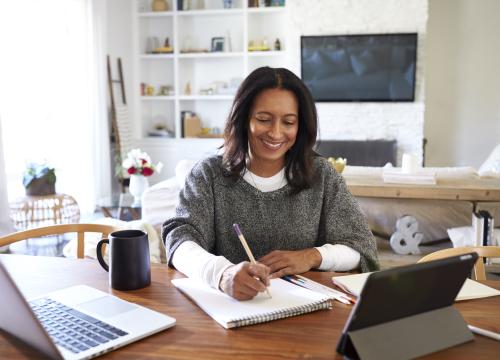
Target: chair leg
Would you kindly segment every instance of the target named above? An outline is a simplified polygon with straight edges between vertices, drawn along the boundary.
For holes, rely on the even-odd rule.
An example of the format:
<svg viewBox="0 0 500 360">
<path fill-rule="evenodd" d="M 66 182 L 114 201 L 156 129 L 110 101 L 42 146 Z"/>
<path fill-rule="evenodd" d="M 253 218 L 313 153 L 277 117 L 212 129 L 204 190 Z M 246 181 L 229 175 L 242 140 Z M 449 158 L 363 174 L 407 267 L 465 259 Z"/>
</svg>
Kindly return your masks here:
<svg viewBox="0 0 500 360">
<path fill-rule="evenodd" d="M 483 260 L 484 259 L 483 257 L 479 257 L 474 267 L 475 277 L 475 279 L 479 281 L 483 281 L 486 280 L 485 272 L 485 268 Z"/>
<path fill-rule="evenodd" d="M 77 258 L 83 259 L 84 257 L 84 232 L 78 232 L 77 235 Z"/>
</svg>

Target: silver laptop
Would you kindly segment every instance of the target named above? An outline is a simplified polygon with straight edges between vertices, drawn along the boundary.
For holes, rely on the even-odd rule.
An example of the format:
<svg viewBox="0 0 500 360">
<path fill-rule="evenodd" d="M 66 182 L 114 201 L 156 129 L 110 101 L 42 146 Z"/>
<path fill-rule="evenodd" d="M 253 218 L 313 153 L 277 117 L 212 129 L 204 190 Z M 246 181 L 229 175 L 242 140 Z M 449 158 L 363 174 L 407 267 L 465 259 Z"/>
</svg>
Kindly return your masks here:
<svg viewBox="0 0 500 360">
<path fill-rule="evenodd" d="M 18 338 L 47 356 L 54 359 L 87 359 L 100 355 L 175 325 L 176 319 L 120 299 L 109 294 L 84 285 L 70 287 L 57 291 L 26 301 L 0 260 L 0 285 L 2 301 L 0 308 L 0 328 Z"/>
</svg>

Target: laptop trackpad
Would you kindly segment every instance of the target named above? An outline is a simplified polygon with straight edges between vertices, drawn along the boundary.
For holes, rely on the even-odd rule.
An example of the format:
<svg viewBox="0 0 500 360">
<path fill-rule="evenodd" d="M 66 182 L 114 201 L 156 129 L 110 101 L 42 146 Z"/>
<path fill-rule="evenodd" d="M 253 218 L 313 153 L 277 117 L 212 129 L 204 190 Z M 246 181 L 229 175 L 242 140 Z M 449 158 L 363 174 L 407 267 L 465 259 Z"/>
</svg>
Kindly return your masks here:
<svg viewBox="0 0 500 360">
<path fill-rule="evenodd" d="M 79 304 L 78 303 L 78 307 L 84 310 L 98 315 L 104 317 L 112 317 L 123 313 L 129 311 L 137 309 L 134 305 L 117 298 L 110 296 L 105 296 L 100 298 Z"/>
</svg>

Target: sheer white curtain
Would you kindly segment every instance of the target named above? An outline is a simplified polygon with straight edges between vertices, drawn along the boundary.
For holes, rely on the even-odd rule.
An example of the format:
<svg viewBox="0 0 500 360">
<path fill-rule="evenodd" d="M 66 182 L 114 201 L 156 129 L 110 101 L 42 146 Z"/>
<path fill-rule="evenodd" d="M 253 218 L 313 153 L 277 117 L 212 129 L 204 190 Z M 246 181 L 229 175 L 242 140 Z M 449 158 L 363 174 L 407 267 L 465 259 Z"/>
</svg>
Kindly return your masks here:
<svg viewBox="0 0 500 360">
<path fill-rule="evenodd" d="M 115 177 L 111 170 L 111 164 L 109 136 L 107 100 L 108 94 L 107 86 L 106 61 L 106 51 L 107 47 L 106 40 L 106 18 L 107 12 L 106 1 L 100 0 L 91 0 L 88 2 L 89 14 L 89 27 L 91 35 L 88 42 L 89 49 L 90 77 L 92 81 L 91 95 L 92 99 L 93 141 L 93 151 L 92 155 L 94 166 L 94 200 L 98 203 L 110 198 L 112 191 L 112 179 Z"/>
<path fill-rule="evenodd" d="M 57 182 L 56 187 L 58 192 L 75 196 L 83 213 L 93 211 L 97 200 L 110 192 L 110 163 L 106 106 L 104 49 L 106 45 L 99 39 L 104 39 L 105 1 L 93 0 L 23 0 L 0 3 L 0 41 L 2 48 L 0 63 L 0 109 L 3 121 L 3 140 L 9 197 L 22 195 L 24 190 L 21 183 L 22 174 L 27 161 L 46 161 L 56 169 Z"/>
<path fill-rule="evenodd" d="M 4 163 L 3 144 L 4 143 L 0 142 L 0 236 L 4 234 L 9 233 L 13 231 L 13 227 L 9 215 L 9 211 L 7 193 L 7 186 L 4 168 Z M 0 140 L 2 137 L 2 130 L 1 117 L 0 120 Z"/>
</svg>

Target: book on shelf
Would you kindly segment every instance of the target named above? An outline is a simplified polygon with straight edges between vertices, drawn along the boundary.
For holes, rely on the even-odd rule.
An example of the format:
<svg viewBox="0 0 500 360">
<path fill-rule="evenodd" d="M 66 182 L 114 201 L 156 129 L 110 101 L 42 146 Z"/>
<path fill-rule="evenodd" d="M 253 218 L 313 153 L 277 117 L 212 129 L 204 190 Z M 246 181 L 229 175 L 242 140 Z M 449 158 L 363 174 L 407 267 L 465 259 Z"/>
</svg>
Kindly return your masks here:
<svg viewBox="0 0 500 360">
<path fill-rule="evenodd" d="M 482 246 L 483 244 L 484 230 L 484 220 L 483 215 L 477 212 L 473 212 L 472 215 L 472 219 L 473 239 L 473 245 L 476 246 Z"/>
<path fill-rule="evenodd" d="M 472 224 L 473 242 L 474 246 L 493 246 L 497 245 L 494 235 L 494 219 L 488 211 L 484 211 L 472 212 Z"/>
<path fill-rule="evenodd" d="M 493 229 L 494 231 L 494 219 L 488 211 L 482 210 L 478 212 L 482 216 L 483 220 L 483 232 L 482 245 L 485 246 L 489 246 L 496 245 L 494 242 Z"/>
</svg>

